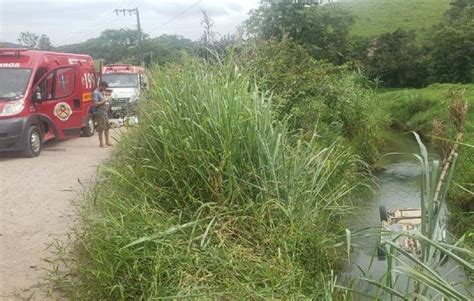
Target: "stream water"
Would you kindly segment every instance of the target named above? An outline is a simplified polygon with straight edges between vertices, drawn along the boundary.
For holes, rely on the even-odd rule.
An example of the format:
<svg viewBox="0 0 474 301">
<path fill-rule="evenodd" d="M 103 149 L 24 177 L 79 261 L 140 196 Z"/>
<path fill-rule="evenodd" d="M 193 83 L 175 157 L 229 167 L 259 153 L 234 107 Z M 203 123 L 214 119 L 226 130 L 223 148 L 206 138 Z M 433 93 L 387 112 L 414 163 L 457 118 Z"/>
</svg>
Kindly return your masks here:
<svg viewBox="0 0 474 301">
<path fill-rule="evenodd" d="M 382 153 L 387 154 L 377 163 L 384 170 L 376 174 L 378 187 L 374 197 L 357 209 L 355 216 L 351 221 L 349 226 L 352 231 L 367 228 L 380 228 L 381 223 L 379 212 L 379 205 L 384 205 L 387 210 L 398 208 L 420 208 L 421 167 L 412 154 L 419 153 L 419 148 L 412 134 L 400 134 L 388 131 L 385 136 L 385 146 Z M 378 281 L 387 270 L 387 262 L 377 260 L 376 249 L 379 241 L 378 237 L 374 236 L 369 238 L 364 238 L 351 242 L 357 245 L 352 255 L 351 262 L 343 276 L 346 280 L 364 276 Z M 465 276 L 462 270 L 456 268 L 454 262 L 448 262 L 443 268 L 443 275 L 447 276 L 450 282 L 465 282 Z M 353 287 L 359 291 L 372 294 L 376 291 L 375 287 L 362 281 L 357 281 Z M 407 291 L 407 284 L 406 279 L 399 279 L 398 286 L 402 292 Z M 358 300 L 374 300 L 363 297 L 357 296 Z M 459 290 L 465 292 L 464 288 L 460 287 Z M 389 299 L 388 295 L 384 296 Z"/>
</svg>

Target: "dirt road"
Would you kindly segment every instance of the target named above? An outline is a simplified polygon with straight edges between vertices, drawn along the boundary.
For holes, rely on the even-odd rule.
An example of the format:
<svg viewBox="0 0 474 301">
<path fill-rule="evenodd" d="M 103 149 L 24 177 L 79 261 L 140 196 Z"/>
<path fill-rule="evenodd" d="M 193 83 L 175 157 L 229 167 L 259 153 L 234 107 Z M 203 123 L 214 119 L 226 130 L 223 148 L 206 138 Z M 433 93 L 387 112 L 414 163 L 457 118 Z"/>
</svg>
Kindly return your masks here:
<svg viewBox="0 0 474 301">
<path fill-rule="evenodd" d="M 48 246 L 57 239 L 64 240 L 66 233 L 75 219 L 75 210 L 72 203 L 84 190 L 83 186 L 87 187 L 94 179 L 97 173 L 98 166 L 109 157 L 113 148 L 102 149 L 98 147 L 97 135 L 89 138 L 78 138 L 60 142 L 47 143 L 40 157 L 29 159 L 13 154 L 0 154 L 0 300 L 20 300 L 24 299 L 37 300 L 51 299 L 48 295 L 48 289 L 44 284 L 45 269 L 50 267 L 43 259 L 52 255 Z"/>
</svg>

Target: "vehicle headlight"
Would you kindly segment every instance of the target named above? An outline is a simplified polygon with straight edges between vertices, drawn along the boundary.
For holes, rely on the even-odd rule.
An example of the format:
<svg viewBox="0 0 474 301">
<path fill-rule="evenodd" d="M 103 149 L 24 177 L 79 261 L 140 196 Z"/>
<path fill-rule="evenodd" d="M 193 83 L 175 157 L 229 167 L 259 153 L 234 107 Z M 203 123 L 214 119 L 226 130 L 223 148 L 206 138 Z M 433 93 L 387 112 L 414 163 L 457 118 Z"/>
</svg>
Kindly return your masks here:
<svg viewBox="0 0 474 301">
<path fill-rule="evenodd" d="M 138 101 L 138 95 L 134 95 L 131 97 L 130 98 L 129 102 L 134 102 Z"/>
<path fill-rule="evenodd" d="M 17 101 L 19 102 L 9 103 L 5 104 L 4 108 L 3 106 L 3 110 L 0 114 L 0 116 L 10 116 L 18 114 L 22 112 L 24 108 L 24 103 L 21 101 Z"/>
</svg>

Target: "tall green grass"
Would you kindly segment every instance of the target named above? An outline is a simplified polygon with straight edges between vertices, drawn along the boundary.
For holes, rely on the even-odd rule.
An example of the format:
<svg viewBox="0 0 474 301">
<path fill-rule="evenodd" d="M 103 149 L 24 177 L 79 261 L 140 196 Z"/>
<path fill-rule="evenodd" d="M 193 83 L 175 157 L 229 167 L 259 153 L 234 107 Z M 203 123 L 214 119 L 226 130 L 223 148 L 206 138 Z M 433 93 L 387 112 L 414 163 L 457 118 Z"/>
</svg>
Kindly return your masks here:
<svg viewBox="0 0 474 301">
<path fill-rule="evenodd" d="M 286 122 L 274 120 L 270 99 L 233 65 L 213 66 L 189 60 L 186 65 L 153 69 L 150 75 L 151 87 L 148 99 L 142 103 L 139 127 L 130 130 L 120 142 L 117 155 L 102 171 L 102 177 L 89 196 L 81 213 L 81 226 L 75 230 L 69 251 L 62 256 L 68 274 L 58 278 L 58 283 L 70 297 L 89 300 L 108 299 L 210 298 L 259 299 L 263 298 L 294 299 L 304 298 L 327 299 L 336 295 L 334 271 L 341 267 L 343 251 L 339 239 L 343 229 L 341 220 L 348 211 L 347 201 L 354 186 L 348 184 L 351 177 L 365 177 L 360 171 L 363 164 L 352 154 L 336 145 L 322 145 L 316 136 L 303 142 L 290 136 Z"/>
</svg>

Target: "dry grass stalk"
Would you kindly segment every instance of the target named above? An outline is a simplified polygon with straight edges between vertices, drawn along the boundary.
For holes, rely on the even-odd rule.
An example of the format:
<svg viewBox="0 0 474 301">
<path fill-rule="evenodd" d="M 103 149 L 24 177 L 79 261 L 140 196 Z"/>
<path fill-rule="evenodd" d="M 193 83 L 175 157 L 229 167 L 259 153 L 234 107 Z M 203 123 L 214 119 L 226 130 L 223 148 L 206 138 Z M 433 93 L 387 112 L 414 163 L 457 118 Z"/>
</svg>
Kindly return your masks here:
<svg viewBox="0 0 474 301">
<path fill-rule="evenodd" d="M 444 163 L 447 159 L 449 154 L 452 147 L 452 143 L 448 140 L 447 133 L 447 128 L 446 124 L 442 121 L 435 118 L 432 122 L 432 135 L 435 137 L 444 138 L 442 139 L 438 139 L 437 138 L 436 143 L 440 149 L 443 160 Z"/>
<path fill-rule="evenodd" d="M 455 127 L 457 132 L 464 132 L 464 125 L 467 118 L 468 104 L 464 97 L 465 89 L 462 91 L 452 92 L 451 95 L 450 116 L 453 123 Z"/>
<path fill-rule="evenodd" d="M 454 92 L 451 94 L 452 100 L 451 99 L 450 114 L 451 119 L 456 129 L 456 138 L 454 143 L 449 154 L 443 162 L 443 168 L 441 172 L 440 177 L 437 184 L 434 196 L 434 202 L 439 202 L 440 193 L 446 178 L 449 169 L 452 163 L 455 154 L 456 154 L 459 147 L 459 143 L 462 142 L 464 135 L 464 124 L 467 118 L 468 108 L 468 102 L 464 98 L 465 89 L 461 92 Z"/>
</svg>

